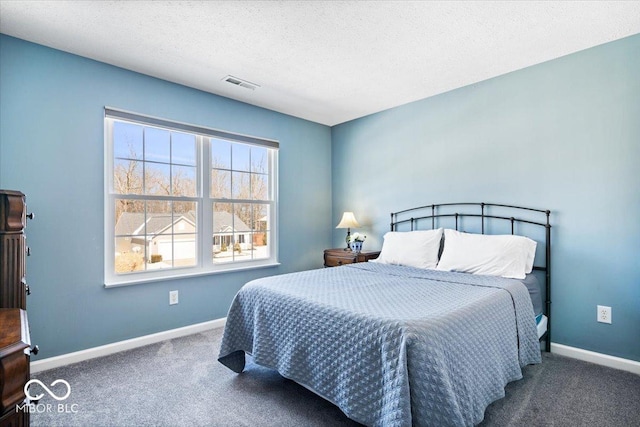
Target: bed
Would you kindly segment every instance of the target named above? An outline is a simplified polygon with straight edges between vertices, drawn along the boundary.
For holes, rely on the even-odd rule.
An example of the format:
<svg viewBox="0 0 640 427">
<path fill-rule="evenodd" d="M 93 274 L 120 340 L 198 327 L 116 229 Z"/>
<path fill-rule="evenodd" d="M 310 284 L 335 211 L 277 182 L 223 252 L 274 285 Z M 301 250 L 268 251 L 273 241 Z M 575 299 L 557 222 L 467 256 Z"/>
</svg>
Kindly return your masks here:
<svg viewBox="0 0 640 427">
<path fill-rule="evenodd" d="M 233 371 L 243 372 L 247 353 L 259 365 L 272 368 L 335 404 L 351 419 L 370 426 L 474 425 L 482 421 L 487 405 L 504 396 L 504 385 L 522 377 L 521 367 L 541 361 L 540 340 L 544 340 L 547 352 L 550 333 L 550 234 L 549 211 L 506 205 L 479 203 L 460 203 L 423 206 L 391 214 L 391 231 L 386 234 L 379 262 L 362 263 L 274 276 L 249 282 L 237 294 L 229 311 L 218 360 Z M 471 247 L 482 248 L 481 255 L 492 254 L 491 243 L 510 261 L 497 266 L 503 276 L 485 273 L 495 267 L 459 254 Z M 517 234 L 530 234 L 532 228 L 541 230 L 543 245 Z M 512 215 L 512 211 L 543 216 L 546 220 L 538 221 Z M 532 297 L 545 299 L 535 310 Z M 533 256 L 543 259 L 544 265 L 534 265 Z M 503 227 L 494 223 L 506 223 L 511 233 L 503 233 Z"/>
</svg>

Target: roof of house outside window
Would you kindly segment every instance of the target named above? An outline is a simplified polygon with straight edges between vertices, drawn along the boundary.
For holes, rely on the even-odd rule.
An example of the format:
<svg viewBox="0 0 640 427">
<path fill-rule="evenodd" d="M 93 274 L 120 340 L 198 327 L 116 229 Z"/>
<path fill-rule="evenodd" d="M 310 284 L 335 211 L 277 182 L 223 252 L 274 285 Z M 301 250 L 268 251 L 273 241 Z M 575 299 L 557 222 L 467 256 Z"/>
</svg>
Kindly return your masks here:
<svg viewBox="0 0 640 427">
<path fill-rule="evenodd" d="M 145 234 L 145 219 L 146 221 L 146 235 L 151 236 L 160 234 L 172 225 L 172 215 L 167 213 L 151 214 L 132 212 L 124 212 L 121 215 L 115 227 L 115 235 L 138 235 Z M 214 221 L 213 228 L 214 232 L 222 232 L 228 230 L 233 230 L 236 232 L 247 232 L 251 231 L 247 225 L 235 215 L 222 211 L 220 212 L 214 212 Z M 195 212 L 191 211 L 180 215 L 174 215 L 173 220 L 173 225 L 183 219 L 195 225 L 196 221 Z"/>
</svg>

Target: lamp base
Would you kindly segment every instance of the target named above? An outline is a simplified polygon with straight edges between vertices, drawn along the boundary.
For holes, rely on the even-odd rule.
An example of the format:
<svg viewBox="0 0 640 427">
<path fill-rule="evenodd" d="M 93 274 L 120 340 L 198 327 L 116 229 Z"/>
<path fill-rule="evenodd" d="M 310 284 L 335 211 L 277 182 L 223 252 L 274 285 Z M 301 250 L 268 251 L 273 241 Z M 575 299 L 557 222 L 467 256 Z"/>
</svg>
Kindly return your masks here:
<svg viewBox="0 0 640 427">
<path fill-rule="evenodd" d="M 345 250 L 343 251 L 352 251 L 350 243 L 350 228 L 347 228 L 347 233 L 345 241 L 346 241 L 347 247 L 343 249 Z"/>
</svg>

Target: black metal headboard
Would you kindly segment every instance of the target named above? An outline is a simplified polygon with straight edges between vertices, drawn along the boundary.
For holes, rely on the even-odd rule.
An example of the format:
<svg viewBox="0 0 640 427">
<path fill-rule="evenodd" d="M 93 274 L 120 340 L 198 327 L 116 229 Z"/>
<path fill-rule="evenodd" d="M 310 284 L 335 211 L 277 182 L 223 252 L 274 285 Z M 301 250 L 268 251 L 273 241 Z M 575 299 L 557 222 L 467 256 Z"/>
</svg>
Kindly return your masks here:
<svg viewBox="0 0 640 427">
<path fill-rule="evenodd" d="M 467 217 L 475 219 L 474 226 L 479 227 L 480 234 L 485 234 L 490 222 L 494 220 L 510 222 L 510 231 L 512 235 L 516 234 L 516 226 L 523 224 L 544 228 L 544 248 L 545 258 L 543 266 L 534 266 L 534 270 L 545 272 L 545 313 L 548 321 L 546 334 L 544 335 L 546 351 L 550 351 L 551 309 L 551 293 L 550 289 L 551 283 L 551 239 L 550 210 L 546 210 L 510 205 L 486 203 L 442 203 L 422 206 L 391 213 L 391 231 L 399 231 L 399 226 L 407 227 L 412 231 L 418 229 L 445 227 L 458 230 Z"/>
</svg>

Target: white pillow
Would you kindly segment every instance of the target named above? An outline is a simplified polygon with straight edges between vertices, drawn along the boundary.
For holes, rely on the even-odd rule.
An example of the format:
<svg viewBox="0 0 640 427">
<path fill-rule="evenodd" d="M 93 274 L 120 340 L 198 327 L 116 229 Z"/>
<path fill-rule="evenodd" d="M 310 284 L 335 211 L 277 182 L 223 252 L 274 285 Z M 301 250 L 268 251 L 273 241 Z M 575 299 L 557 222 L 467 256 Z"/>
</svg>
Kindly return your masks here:
<svg viewBox="0 0 640 427">
<path fill-rule="evenodd" d="M 523 246 L 523 249 L 527 255 L 527 259 L 525 267 L 525 273 L 527 274 L 531 273 L 533 269 L 536 252 L 537 242 L 531 239 L 525 237 L 522 242 Z"/>
<path fill-rule="evenodd" d="M 533 260 L 535 256 L 536 242 L 523 236 L 509 235 L 488 235 L 464 233 L 453 230 L 447 228 L 444 232 L 444 250 L 437 266 L 437 270 L 464 272 L 505 277 L 509 278 L 524 279 L 526 274 L 530 272 L 533 266 Z"/>
<path fill-rule="evenodd" d="M 443 228 L 433 230 L 424 230 L 405 232 L 387 232 L 384 236 L 383 246 L 380 255 L 375 261 L 380 263 L 402 265 L 420 268 L 430 269 L 434 269 L 437 264 Z"/>
</svg>

